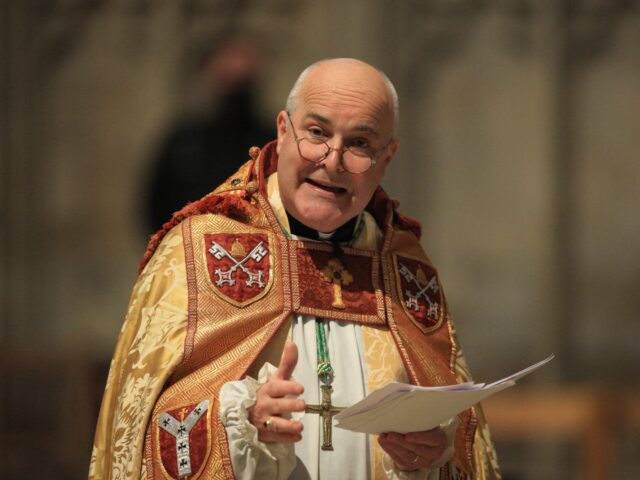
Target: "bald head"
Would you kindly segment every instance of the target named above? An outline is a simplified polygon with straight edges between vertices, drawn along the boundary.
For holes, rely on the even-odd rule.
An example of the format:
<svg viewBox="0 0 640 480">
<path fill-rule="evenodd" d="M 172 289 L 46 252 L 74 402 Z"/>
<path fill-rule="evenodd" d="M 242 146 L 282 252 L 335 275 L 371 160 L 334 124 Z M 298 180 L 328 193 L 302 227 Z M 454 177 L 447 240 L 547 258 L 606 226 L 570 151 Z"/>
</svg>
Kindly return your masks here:
<svg viewBox="0 0 640 480">
<path fill-rule="evenodd" d="M 309 89 L 316 82 L 334 83 L 336 85 L 347 86 L 351 84 L 354 88 L 359 88 L 365 90 L 378 90 L 384 96 L 384 104 L 380 106 L 382 115 L 390 115 L 392 122 L 392 135 L 396 136 L 399 120 L 399 105 L 397 93 L 394 86 L 387 76 L 380 70 L 360 60 L 349 58 L 337 58 L 321 60 L 310 65 L 302 72 L 294 84 L 287 98 L 285 109 L 292 113 L 298 108 L 300 99 Z"/>
<path fill-rule="evenodd" d="M 331 232 L 362 212 L 379 186 L 398 147 L 394 134 L 397 121 L 397 105 L 395 90 L 384 74 L 366 63 L 352 59 L 333 59 L 319 62 L 307 68 L 296 82 L 287 102 L 287 111 L 280 111 L 276 120 L 278 135 L 276 149 L 278 156 L 277 175 L 282 204 L 290 215 L 305 225 L 321 232 Z M 367 163 L 364 170 L 358 172 L 350 171 L 355 162 L 359 165 Z M 317 154 L 326 147 L 326 154 Z"/>
</svg>

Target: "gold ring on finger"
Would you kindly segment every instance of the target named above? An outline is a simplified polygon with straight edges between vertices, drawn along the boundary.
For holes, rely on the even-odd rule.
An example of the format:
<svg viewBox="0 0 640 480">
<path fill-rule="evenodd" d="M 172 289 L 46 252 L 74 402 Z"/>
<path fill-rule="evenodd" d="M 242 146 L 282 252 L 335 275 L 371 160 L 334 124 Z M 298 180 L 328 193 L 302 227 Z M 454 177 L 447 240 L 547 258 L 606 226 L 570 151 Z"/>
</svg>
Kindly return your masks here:
<svg viewBox="0 0 640 480">
<path fill-rule="evenodd" d="M 272 424 L 273 417 L 269 416 L 263 423 L 263 425 L 264 429 L 269 430 L 270 430 L 271 422 Z"/>
</svg>

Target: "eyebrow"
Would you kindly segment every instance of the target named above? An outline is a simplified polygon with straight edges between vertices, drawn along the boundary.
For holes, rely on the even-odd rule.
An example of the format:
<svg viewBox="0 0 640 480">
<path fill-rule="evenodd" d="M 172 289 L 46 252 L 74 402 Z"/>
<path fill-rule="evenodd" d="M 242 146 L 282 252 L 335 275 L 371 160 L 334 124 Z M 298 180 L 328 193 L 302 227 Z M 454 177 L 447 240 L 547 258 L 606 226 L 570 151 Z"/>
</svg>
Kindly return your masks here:
<svg viewBox="0 0 640 480">
<path fill-rule="evenodd" d="M 323 123 L 330 125 L 331 124 L 330 120 L 315 112 L 309 112 L 309 113 L 305 115 L 304 119 L 311 118 Z"/>
<path fill-rule="evenodd" d="M 354 130 L 358 132 L 368 133 L 378 138 L 380 137 L 380 133 L 374 128 L 369 125 L 365 124 L 355 125 Z M 327 118 L 321 115 L 316 112 L 310 112 L 304 116 L 305 119 L 310 118 L 314 119 L 319 122 L 327 125 L 331 125 L 331 121 Z"/>
<path fill-rule="evenodd" d="M 380 136 L 379 132 L 375 129 L 368 125 L 365 124 L 361 125 L 356 125 L 355 130 L 360 132 L 369 133 L 377 138 L 381 137 Z"/>
</svg>

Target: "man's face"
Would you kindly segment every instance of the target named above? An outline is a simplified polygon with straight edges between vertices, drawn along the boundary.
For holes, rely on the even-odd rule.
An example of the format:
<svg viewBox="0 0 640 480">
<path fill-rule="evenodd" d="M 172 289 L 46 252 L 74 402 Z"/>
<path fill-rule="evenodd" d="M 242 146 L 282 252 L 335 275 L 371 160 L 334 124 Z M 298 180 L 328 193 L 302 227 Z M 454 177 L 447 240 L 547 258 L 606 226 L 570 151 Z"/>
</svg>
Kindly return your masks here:
<svg viewBox="0 0 640 480">
<path fill-rule="evenodd" d="M 388 144 L 392 133 L 393 114 L 388 91 L 378 73 L 370 67 L 358 63 L 345 62 L 327 63 L 319 66 L 310 72 L 299 94 L 296 109 L 291 114 L 291 120 L 298 137 L 319 136 L 335 149 L 366 142 L 374 147 L 378 153 L 377 163 L 364 173 L 354 174 L 345 171 L 341 163 L 340 153 L 333 150 L 324 161 L 316 164 L 300 157 L 292 128 L 284 111 L 279 113 L 277 119 L 278 136 L 277 151 L 279 155 L 278 168 L 278 178 L 282 202 L 288 213 L 307 226 L 322 232 L 333 231 L 361 212 L 366 206 L 383 178 L 389 162 L 396 152 L 397 143 Z"/>
</svg>

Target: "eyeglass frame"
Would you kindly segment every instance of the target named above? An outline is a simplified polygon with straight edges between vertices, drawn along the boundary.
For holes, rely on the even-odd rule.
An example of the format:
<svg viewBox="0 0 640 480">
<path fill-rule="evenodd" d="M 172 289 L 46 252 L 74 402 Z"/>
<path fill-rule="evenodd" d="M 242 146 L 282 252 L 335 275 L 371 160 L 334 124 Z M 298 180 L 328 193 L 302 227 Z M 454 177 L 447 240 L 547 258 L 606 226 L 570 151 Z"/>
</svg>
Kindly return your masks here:
<svg viewBox="0 0 640 480">
<path fill-rule="evenodd" d="M 349 151 L 356 156 L 361 156 L 350 150 L 351 147 L 336 148 L 329 145 L 326 141 L 319 139 L 315 139 L 312 137 L 298 137 L 289 111 L 286 111 L 287 117 L 291 126 L 294 137 L 300 157 L 307 161 L 315 164 L 319 164 L 327 159 L 332 151 L 338 152 L 340 164 L 345 171 L 351 174 L 356 175 L 363 174 L 369 171 L 377 162 L 378 157 L 393 143 L 393 136 L 390 137 L 386 145 L 378 150 L 375 155 L 368 156 L 371 162 L 368 168 L 361 172 L 355 173 L 348 170 L 344 162 L 344 152 L 348 150 Z M 318 141 L 325 144 L 327 151 L 319 160 L 312 160 L 302 155 L 300 148 L 300 142 L 306 139 L 313 141 Z"/>
</svg>

